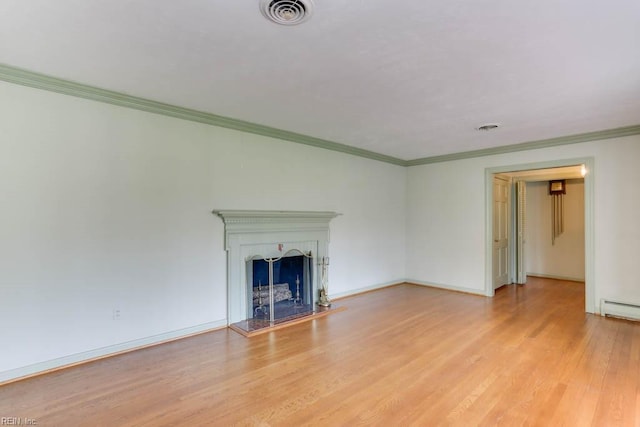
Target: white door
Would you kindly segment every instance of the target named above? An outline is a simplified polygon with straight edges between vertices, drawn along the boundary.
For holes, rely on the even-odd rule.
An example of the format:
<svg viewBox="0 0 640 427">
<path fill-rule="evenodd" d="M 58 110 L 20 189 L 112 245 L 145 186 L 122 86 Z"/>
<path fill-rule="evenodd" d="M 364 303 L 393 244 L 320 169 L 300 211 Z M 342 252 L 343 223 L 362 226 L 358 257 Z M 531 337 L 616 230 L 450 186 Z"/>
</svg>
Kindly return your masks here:
<svg viewBox="0 0 640 427">
<path fill-rule="evenodd" d="M 493 183 L 493 287 L 495 289 L 509 282 L 508 252 L 509 240 L 509 193 L 510 183 L 508 179 L 497 176 L 494 176 Z"/>
<path fill-rule="evenodd" d="M 526 274 L 525 255 L 525 233 L 526 219 L 525 215 L 526 209 L 526 183 L 523 181 L 516 181 L 516 199 L 517 197 L 516 212 L 517 216 L 516 223 L 516 252 L 516 270 L 517 268 L 516 281 L 519 284 L 525 284 L 527 278 Z"/>
</svg>

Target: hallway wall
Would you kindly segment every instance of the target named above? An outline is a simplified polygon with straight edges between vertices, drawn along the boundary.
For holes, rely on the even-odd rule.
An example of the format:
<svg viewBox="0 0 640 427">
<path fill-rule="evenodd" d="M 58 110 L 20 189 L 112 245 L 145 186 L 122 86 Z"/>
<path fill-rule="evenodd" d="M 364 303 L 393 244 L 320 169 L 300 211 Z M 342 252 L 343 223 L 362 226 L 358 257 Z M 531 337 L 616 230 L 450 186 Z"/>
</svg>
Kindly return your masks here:
<svg viewBox="0 0 640 427">
<path fill-rule="evenodd" d="M 567 192 L 564 196 L 564 209 L 565 215 L 564 232 L 554 240 L 556 244 L 552 244 L 552 205 L 553 201 L 548 190 L 549 186 L 548 181 L 527 183 L 527 201 L 525 236 L 525 268 L 527 274 L 573 280 L 584 281 L 585 262 L 584 207 L 584 179 L 572 179 L 567 181 Z"/>
</svg>

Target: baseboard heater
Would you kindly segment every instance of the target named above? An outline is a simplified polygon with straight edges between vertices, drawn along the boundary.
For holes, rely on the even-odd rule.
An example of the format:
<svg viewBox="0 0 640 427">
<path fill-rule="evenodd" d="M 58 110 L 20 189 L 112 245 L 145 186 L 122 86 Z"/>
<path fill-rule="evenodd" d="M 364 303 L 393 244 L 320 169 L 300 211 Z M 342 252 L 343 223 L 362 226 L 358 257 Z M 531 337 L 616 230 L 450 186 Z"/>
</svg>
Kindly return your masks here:
<svg viewBox="0 0 640 427">
<path fill-rule="evenodd" d="M 600 311 L 602 316 L 608 316 L 626 319 L 631 320 L 640 321 L 640 305 L 625 303 L 603 299 L 602 298 L 600 306 Z"/>
</svg>

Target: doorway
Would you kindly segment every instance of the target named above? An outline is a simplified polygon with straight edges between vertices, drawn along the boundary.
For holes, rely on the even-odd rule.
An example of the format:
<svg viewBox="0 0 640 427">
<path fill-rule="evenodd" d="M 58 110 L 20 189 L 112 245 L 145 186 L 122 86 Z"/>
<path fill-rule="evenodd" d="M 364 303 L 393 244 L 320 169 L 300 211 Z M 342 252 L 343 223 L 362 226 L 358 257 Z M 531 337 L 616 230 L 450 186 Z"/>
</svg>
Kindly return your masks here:
<svg viewBox="0 0 640 427">
<path fill-rule="evenodd" d="M 594 267 L 594 249 L 593 242 L 594 232 L 593 213 L 594 187 L 593 183 L 594 171 L 594 158 L 580 158 L 516 165 L 511 165 L 489 168 L 485 170 L 485 192 L 486 198 L 485 205 L 486 211 L 485 232 L 486 236 L 485 257 L 486 262 L 485 273 L 485 294 L 492 297 L 495 292 L 495 261 L 494 257 L 495 225 L 495 183 L 494 179 L 496 175 L 506 176 L 511 175 L 515 176 L 530 173 L 528 171 L 566 167 L 571 166 L 582 165 L 586 167 L 587 173 L 584 177 L 584 208 L 585 269 L 584 273 L 585 281 L 585 312 L 595 313 Z M 515 262 L 510 262 L 511 266 L 516 266 Z M 514 272 L 510 277 L 516 277 Z"/>
</svg>

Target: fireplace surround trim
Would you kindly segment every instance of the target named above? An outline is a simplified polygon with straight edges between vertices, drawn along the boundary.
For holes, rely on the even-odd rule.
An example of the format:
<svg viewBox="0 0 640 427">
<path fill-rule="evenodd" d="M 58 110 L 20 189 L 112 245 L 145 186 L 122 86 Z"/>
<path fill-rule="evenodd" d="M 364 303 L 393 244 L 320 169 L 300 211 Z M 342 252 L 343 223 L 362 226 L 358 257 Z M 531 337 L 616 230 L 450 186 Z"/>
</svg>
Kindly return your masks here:
<svg viewBox="0 0 640 427">
<path fill-rule="evenodd" d="M 329 222 L 340 213 L 326 211 L 274 211 L 252 210 L 216 210 L 212 212 L 222 218 L 225 226 L 225 249 L 227 253 L 227 321 L 229 325 L 246 319 L 246 258 L 257 253 L 250 253 L 254 250 L 264 256 L 272 256 L 300 245 L 300 249 L 310 249 L 314 250 L 313 292 L 314 304 L 317 300 L 318 264 L 323 258 L 328 257 L 329 229 Z M 264 253 L 267 248 L 269 253 Z"/>
</svg>

